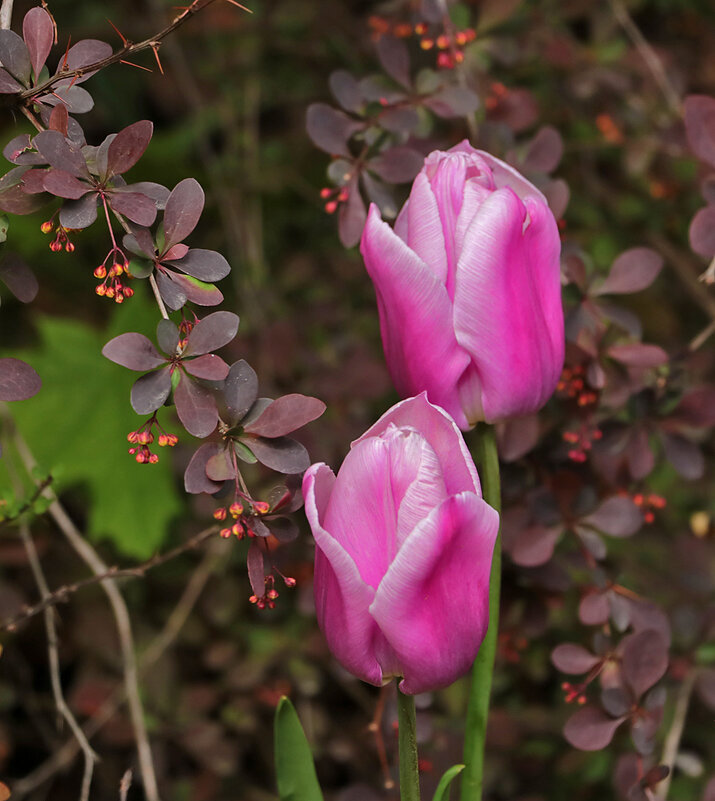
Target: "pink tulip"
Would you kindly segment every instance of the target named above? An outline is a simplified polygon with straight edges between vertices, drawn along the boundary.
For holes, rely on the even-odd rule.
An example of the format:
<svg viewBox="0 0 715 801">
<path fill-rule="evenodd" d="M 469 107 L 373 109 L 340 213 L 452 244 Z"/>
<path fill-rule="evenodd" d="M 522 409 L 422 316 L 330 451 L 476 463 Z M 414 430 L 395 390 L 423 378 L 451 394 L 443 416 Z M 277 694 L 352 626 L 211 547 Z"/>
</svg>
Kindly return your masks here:
<svg viewBox="0 0 715 801">
<path fill-rule="evenodd" d="M 564 342 L 559 263 L 560 241 L 556 222 L 542 194 L 511 167 L 484 152 L 473 149 L 466 140 L 449 151 L 429 154 L 395 223 L 394 231 L 381 219 L 377 206 L 371 205 L 360 248 L 376 290 L 385 356 L 395 385 L 404 398 L 426 390 L 430 400 L 446 409 L 464 431 L 482 419 L 491 422 L 539 410 L 552 394 L 563 366 Z"/>
<path fill-rule="evenodd" d="M 399 688 L 410 695 L 446 686 L 469 670 L 488 627 L 490 566 L 499 524 L 498 513 L 482 499 L 478 475 L 456 424 L 442 409 L 429 403 L 424 394 L 398 403 L 353 444 L 336 477 L 325 464 L 313 464 L 305 474 L 303 484 L 306 513 L 316 541 L 315 596 L 318 622 L 332 651 L 345 668 L 363 680 L 378 686 L 393 677 L 404 677 Z"/>
</svg>

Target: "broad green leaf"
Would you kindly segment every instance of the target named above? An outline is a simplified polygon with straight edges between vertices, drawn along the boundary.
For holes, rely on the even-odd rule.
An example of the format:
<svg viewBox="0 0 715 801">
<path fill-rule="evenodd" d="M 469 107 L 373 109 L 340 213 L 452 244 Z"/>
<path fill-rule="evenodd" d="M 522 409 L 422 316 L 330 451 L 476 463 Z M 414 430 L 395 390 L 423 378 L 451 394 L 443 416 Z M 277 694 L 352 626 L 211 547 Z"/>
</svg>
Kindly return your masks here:
<svg viewBox="0 0 715 801">
<path fill-rule="evenodd" d="M 46 317 L 38 321 L 39 345 L 18 355 L 29 357 L 44 380 L 42 390 L 33 398 L 13 405 L 12 413 L 21 432 L 39 463 L 53 474 L 56 490 L 82 485 L 88 489 L 87 528 L 89 536 L 96 540 L 107 537 L 126 555 L 140 559 L 150 557 L 165 540 L 171 519 L 180 513 L 182 505 L 172 477 L 168 449 L 157 449 L 161 460 L 155 465 L 137 464 L 128 453 L 127 434 L 138 427 L 144 419 L 133 412 L 129 403 L 129 389 L 137 375 L 118 366 L 101 356 L 102 346 L 115 334 L 152 326 L 136 325 L 136 317 L 147 317 L 146 307 L 131 302 L 132 309 L 117 309 L 108 330 L 102 333 L 77 320 Z"/>
<path fill-rule="evenodd" d="M 449 801 L 449 792 L 450 786 L 455 777 L 461 773 L 465 766 L 462 764 L 457 764 L 448 769 L 442 776 L 433 796 L 433 801 Z"/>
<path fill-rule="evenodd" d="M 276 772 L 279 797 L 281 801 L 322 801 L 323 797 L 317 778 L 310 748 L 294 707 L 288 698 L 284 696 L 280 701 L 276 710 L 275 721 L 275 750 Z"/>
</svg>

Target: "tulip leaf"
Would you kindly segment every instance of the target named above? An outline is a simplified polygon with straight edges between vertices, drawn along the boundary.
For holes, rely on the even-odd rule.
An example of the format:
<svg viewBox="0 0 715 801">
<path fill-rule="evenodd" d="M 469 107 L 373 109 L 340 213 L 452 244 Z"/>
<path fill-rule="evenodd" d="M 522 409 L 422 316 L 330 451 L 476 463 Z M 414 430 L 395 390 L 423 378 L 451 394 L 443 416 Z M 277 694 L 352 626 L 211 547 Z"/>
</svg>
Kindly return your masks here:
<svg viewBox="0 0 715 801">
<path fill-rule="evenodd" d="M 447 770 L 442 776 L 436 789 L 433 797 L 433 801 L 448 801 L 449 797 L 449 791 L 451 784 L 455 777 L 461 773 L 465 766 L 462 764 L 456 764 Z"/>
<path fill-rule="evenodd" d="M 290 700 L 284 695 L 276 708 L 274 736 L 277 784 L 280 801 L 322 801 L 323 797 L 318 781 L 310 748 L 296 712 Z"/>
</svg>

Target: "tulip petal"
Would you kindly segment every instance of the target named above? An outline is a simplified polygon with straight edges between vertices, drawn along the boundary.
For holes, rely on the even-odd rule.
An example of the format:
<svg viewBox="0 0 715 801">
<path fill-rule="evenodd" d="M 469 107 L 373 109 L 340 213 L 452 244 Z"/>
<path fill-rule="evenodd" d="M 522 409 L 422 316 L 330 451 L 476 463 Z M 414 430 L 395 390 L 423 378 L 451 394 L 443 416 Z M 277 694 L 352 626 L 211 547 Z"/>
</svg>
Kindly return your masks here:
<svg viewBox="0 0 715 801">
<path fill-rule="evenodd" d="M 454 265 L 456 261 L 454 257 L 453 235 L 441 217 L 440 210 L 429 180 L 423 171 L 415 179 L 411 191 L 407 211 L 407 234 L 406 243 L 433 273 L 435 277 L 441 284 L 446 285 L 450 263 Z"/>
<path fill-rule="evenodd" d="M 317 546 L 316 552 L 314 586 L 317 620 L 332 652 L 345 668 L 365 681 L 377 685 L 382 684 L 382 672 L 375 655 L 374 640 L 380 639 L 378 628 L 367 610 L 374 597 L 374 590 L 363 581 L 355 564 L 345 550 L 323 526 L 321 520 L 327 506 L 335 481 L 332 471 L 325 464 L 314 464 L 306 472 L 303 483 L 305 509 Z"/>
<path fill-rule="evenodd" d="M 352 447 L 363 440 L 380 436 L 391 424 L 398 427 L 409 426 L 419 431 L 432 447 L 441 463 L 446 490 L 449 495 L 455 495 L 463 491 L 474 492 L 478 497 L 482 496 L 479 478 L 471 456 L 460 431 L 452 418 L 441 408 L 429 402 L 424 391 L 417 396 L 401 401 L 389 410 L 358 439 L 353 442 Z"/>
<path fill-rule="evenodd" d="M 483 203 L 466 234 L 458 266 L 454 308 L 454 327 L 457 340 L 471 355 L 482 386 L 483 418 L 488 422 L 529 413 L 541 407 L 553 392 L 563 363 L 563 320 L 560 295 L 559 236 L 553 216 L 543 204 L 529 197 L 526 207 L 510 188 L 494 191 Z M 466 409 L 466 416 L 472 423 L 477 418 L 473 410 Z M 528 210 L 529 221 L 524 230 Z"/>
<path fill-rule="evenodd" d="M 451 302 L 444 287 L 424 263 L 380 218 L 377 208 L 372 205 L 362 238 L 361 249 L 367 269 L 375 285 L 385 355 L 393 381 L 401 394 L 408 397 L 426 389 L 431 401 L 447 410 L 460 427 L 469 427 L 456 391 L 459 379 L 469 363 L 469 356 L 457 343 L 453 331 Z"/>
<path fill-rule="evenodd" d="M 444 501 L 408 537 L 379 587 L 369 610 L 398 659 L 404 678 L 400 685 L 402 692 L 413 694 L 446 686 L 469 670 L 488 627 L 489 581 L 493 550 L 499 528 L 499 517 L 496 511 L 473 493 L 462 493 Z"/>
</svg>

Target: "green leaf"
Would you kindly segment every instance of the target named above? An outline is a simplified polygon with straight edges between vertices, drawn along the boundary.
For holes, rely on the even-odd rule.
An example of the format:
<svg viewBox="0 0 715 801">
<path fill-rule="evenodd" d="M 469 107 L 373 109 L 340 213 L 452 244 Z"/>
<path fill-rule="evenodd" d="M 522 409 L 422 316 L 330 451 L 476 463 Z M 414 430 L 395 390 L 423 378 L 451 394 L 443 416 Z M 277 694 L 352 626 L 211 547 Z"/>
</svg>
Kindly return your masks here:
<svg viewBox="0 0 715 801">
<path fill-rule="evenodd" d="M 38 320 L 39 346 L 16 355 L 29 357 L 43 379 L 43 388 L 35 397 L 13 406 L 12 412 L 19 429 L 39 463 L 52 472 L 56 491 L 79 485 L 88 488 L 87 532 L 94 539 L 109 538 L 123 554 L 140 559 L 149 558 L 166 539 L 170 521 L 182 511 L 182 504 L 171 473 L 169 454 L 163 449 L 158 450 L 161 460 L 155 465 L 137 464 L 128 453 L 127 434 L 143 421 L 131 409 L 129 401 L 130 385 L 137 376 L 117 366 L 100 355 L 103 344 L 118 333 L 154 326 L 156 311 L 135 302 L 130 303 L 117 310 L 107 331 L 102 333 L 77 320 L 45 317 Z M 139 319 L 153 317 L 148 326 Z"/>
<path fill-rule="evenodd" d="M 278 793 L 281 801 L 322 801 L 323 797 L 319 786 L 309 745 L 295 710 L 289 699 L 284 696 L 280 701 L 276 710 L 275 721 L 275 753 Z"/>
<path fill-rule="evenodd" d="M 457 764 L 448 769 L 442 776 L 433 796 L 433 801 L 449 801 L 449 792 L 450 786 L 455 777 L 461 773 L 465 766 L 462 764 Z"/>
</svg>

